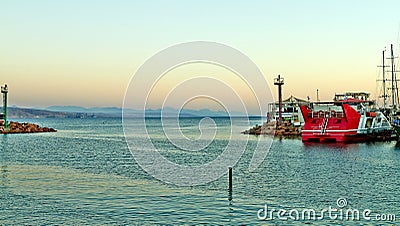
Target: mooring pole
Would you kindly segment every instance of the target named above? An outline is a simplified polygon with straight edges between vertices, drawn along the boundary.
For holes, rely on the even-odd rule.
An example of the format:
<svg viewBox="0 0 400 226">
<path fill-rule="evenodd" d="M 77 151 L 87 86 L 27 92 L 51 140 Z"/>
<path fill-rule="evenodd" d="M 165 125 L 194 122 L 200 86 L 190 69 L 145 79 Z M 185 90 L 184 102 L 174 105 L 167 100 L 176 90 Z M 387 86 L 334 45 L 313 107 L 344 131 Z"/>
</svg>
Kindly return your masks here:
<svg viewBox="0 0 400 226">
<path fill-rule="evenodd" d="M 231 201 L 232 201 L 232 189 L 233 185 L 232 178 L 232 167 L 229 167 L 228 170 L 229 186 L 228 195 L 228 200 Z"/>
<path fill-rule="evenodd" d="M 4 123 L 4 129 L 7 131 L 9 129 L 9 125 L 7 119 L 7 100 L 8 88 L 6 83 L 4 87 L 2 85 L 1 90 L 2 95 L 3 93 L 3 111 L 4 117 L 3 115 Z"/>
<path fill-rule="evenodd" d="M 233 185 L 232 180 L 232 167 L 229 167 L 229 190 L 232 191 L 232 183 Z"/>
<path fill-rule="evenodd" d="M 284 84 L 284 80 L 279 74 L 278 77 L 274 79 L 274 85 L 277 85 L 278 87 L 278 91 L 279 107 L 279 117 L 278 124 L 279 126 L 282 122 L 283 121 L 282 116 L 282 85 Z"/>
</svg>

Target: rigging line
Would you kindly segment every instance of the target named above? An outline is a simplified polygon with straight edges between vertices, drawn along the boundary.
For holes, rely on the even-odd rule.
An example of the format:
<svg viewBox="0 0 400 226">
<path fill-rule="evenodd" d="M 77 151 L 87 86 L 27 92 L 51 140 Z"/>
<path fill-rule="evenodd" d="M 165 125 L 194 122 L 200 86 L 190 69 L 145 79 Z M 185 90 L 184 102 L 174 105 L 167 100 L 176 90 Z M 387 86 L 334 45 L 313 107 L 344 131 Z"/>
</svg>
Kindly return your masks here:
<svg viewBox="0 0 400 226">
<path fill-rule="evenodd" d="M 385 93 L 387 97 L 387 94 L 383 84 L 384 84 L 383 75 L 383 70 L 385 70 L 386 69 L 381 69 L 379 68 L 384 66 L 383 65 L 378 65 L 376 75 L 377 73 L 377 78 L 376 80 L 377 84 L 375 87 L 375 97 L 377 101 L 376 103 L 378 107 L 383 107 L 384 105 L 385 97 Z M 385 83 L 387 80 L 387 78 L 385 78 Z M 382 64 L 382 63 L 385 64 L 384 62 L 379 62 Z M 386 46 L 385 49 L 384 51 L 386 51 Z"/>
<path fill-rule="evenodd" d="M 380 80 L 382 76 L 381 75 L 381 71 L 383 71 L 378 68 L 377 71 L 378 69 L 377 77 L 376 82 L 377 80 L 377 84 L 375 88 L 375 96 L 379 102 L 379 99 L 383 98 L 381 97 L 381 93 L 383 93 L 383 83 L 382 85 L 378 85 L 380 84 Z"/>
<path fill-rule="evenodd" d="M 395 71 L 394 76 L 394 80 L 396 81 L 395 84 L 395 90 L 394 90 L 391 92 L 395 91 L 396 100 L 394 101 L 397 101 L 396 106 L 399 106 L 399 94 L 397 80 L 397 74 Z M 399 53 L 399 49 L 400 43 L 399 44 L 400 34 L 400 23 L 399 21 L 397 36 L 396 53 Z M 397 61 L 393 66 L 393 70 L 396 71 L 395 66 L 397 63 L 398 65 L 400 61 L 399 61 L 398 57 L 395 58 L 397 58 L 396 62 Z"/>
<path fill-rule="evenodd" d="M 396 52 L 397 54 L 399 51 L 400 42 L 399 44 L 400 40 L 400 23 L 399 21 L 397 36 L 397 42 L 396 49 L 397 47 Z M 399 63 L 399 59 L 397 60 L 398 62 L 396 63 Z"/>
<path fill-rule="evenodd" d="M 399 94 L 398 90 L 397 77 L 397 73 L 395 73 L 394 76 L 396 82 L 395 83 L 396 97 L 396 102 L 397 100 L 396 106 L 400 105 L 399 104 Z M 394 68 L 395 70 L 395 65 Z"/>
</svg>

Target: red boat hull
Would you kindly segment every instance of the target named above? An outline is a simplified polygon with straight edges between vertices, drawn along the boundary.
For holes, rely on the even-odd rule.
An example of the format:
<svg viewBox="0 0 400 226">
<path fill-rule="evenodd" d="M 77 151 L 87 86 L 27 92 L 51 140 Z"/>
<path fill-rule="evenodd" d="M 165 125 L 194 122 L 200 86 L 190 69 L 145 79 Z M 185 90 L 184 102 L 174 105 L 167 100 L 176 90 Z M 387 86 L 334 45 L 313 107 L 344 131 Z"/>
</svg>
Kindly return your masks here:
<svg viewBox="0 0 400 226">
<path fill-rule="evenodd" d="M 302 142 L 359 142 L 377 140 L 386 140 L 391 139 L 391 130 L 372 130 L 370 131 L 363 129 L 364 133 L 359 133 L 359 127 L 361 115 L 348 104 L 341 104 L 342 111 L 338 112 L 332 111 L 325 111 L 313 112 L 308 106 L 301 106 L 301 111 L 305 121 L 302 133 Z M 367 112 L 366 115 L 371 118 L 372 117 L 376 117 L 376 112 Z"/>
<path fill-rule="evenodd" d="M 359 134 L 353 135 L 347 134 L 323 135 L 317 134 L 303 133 L 302 136 L 302 141 L 305 142 L 315 142 L 326 143 L 343 142 L 347 143 L 358 142 L 371 141 L 369 140 L 374 139 L 372 137 L 365 134 L 366 135 L 357 135 Z"/>
</svg>

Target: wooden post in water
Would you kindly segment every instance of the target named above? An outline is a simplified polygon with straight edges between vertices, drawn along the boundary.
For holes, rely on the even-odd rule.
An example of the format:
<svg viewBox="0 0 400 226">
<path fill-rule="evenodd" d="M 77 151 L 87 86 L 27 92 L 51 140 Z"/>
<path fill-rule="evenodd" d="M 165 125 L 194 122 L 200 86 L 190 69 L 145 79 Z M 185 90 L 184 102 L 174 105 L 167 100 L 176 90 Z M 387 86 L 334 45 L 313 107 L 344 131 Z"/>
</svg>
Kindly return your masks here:
<svg viewBox="0 0 400 226">
<path fill-rule="evenodd" d="M 228 170 L 229 186 L 229 190 L 228 199 L 230 201 L 232 201 L 232 184 L 233 186 L 232 179 L 232 167 L 229 167 Z"/>
</svg>

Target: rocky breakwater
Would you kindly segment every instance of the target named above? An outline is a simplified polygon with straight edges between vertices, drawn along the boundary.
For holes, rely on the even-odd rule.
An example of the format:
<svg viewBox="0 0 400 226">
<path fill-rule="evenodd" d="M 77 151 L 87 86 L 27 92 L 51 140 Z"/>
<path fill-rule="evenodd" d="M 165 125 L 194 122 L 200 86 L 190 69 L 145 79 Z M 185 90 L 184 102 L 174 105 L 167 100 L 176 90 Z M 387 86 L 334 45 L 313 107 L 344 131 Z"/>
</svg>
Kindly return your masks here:
<svg viewBox="0 0 400 226">
<path fill-rule="evenodd" d="M 262 125 L 257 125 L 252 128 L 249 129 L 242 132 L 244 134 L 260 135 L 264 134 L 265 135 L 273 135 L 279 137 L 295 138 L 301 136 L 302 132 L 302 128 L 300 127 L 296 127 L 292 124 L 289 122 L 285 122 L 282 124 L 277 126 L 275 123 L 265 123 Z"/>
<path fill-rule="evenodd" d="M 300 137 L 302 134 L 302 127 L 297 127 L 295 126 L 289 122 L 285 122 L 280 125 L 278 125 L 275 132 L 275 136 L 282 137 L 293 138 Z"/>
<path fill-rule="evenodd" d="M 4 127 L 3 126 L 4 122 L 0 122 L 0 134 L 22 133 L 33 133 L 50 132 L 54 132 L 58 131 L 52 128 L 44 127 L 40 127 L 39 125 L 30 123 L 26 123 L 12 122 L 11 120 L 9 127 L 9 131 L 5 131 Z"/>
</svg>

